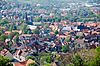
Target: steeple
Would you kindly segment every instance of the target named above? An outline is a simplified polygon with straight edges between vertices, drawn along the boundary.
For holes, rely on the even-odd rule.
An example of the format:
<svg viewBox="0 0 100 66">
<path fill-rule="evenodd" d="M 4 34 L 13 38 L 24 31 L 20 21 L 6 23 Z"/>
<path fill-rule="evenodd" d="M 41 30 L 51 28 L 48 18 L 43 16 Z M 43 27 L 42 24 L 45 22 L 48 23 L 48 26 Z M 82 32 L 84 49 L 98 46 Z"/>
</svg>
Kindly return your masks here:
<svg viewBox="0 0 100 66">
<path fill-rule="evenodd" d="M 27 22 L 28 21 L 27 12 L 25 14 L 25 21 Z"/>
</svg>

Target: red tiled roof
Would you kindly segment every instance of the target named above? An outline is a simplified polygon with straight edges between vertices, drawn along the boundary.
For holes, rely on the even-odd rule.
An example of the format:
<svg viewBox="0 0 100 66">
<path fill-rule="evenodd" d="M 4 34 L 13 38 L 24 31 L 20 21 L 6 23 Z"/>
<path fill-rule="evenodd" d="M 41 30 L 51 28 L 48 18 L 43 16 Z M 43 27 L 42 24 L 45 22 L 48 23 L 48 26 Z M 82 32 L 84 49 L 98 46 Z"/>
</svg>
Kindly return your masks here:
<svg viewBox="0 0 100 66">
<path fill-rule="evenodd" d="M 14 66 L 27 66 L 32 63 L 34 63 L 36 62 L 30 59 L 29 60 L 22 62 L 20 62 L 14 63 Z"/>
</svg>

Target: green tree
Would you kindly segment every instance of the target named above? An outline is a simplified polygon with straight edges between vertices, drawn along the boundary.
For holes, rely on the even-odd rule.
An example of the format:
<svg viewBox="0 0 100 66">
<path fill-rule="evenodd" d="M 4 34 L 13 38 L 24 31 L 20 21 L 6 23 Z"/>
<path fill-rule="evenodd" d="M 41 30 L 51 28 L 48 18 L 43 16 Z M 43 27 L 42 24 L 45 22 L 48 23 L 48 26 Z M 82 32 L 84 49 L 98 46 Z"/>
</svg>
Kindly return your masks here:
<svg viewBox="0 0 100 66">
<path fill-rule="evenodd" d="M 39 22 L 42 20 L 41 17 L 36 17 L 35 16 L 34 21 Z"/>
<path fill-rule="evenodd" d="M 93 61 L 85 62 L 85 66 L 97 66 L 95 62 L 95 60 Z"/>
<path fill-rule="evenodd" d="M 8 58 L 0 55 L 0 66 L 12 66 L 12 64 L 9 64 L 11 60 Z"/>
<path fill-rule="evenodd" d="M 100 66 L 100 47 L 98 47 L 95 49 L 96 53 L 94 57 L 93 57 L 91 61 L 85 62 L 85 65 L 88 66 Z"/>
<path fill-rule="evenodd" d="M 80 38 L 80 36 L 75 36 L 75 40 L 76 39 Z"/>
<path fill-rule="evenodd" d="M 3 41 L 5 41 L 7 38 L 7 36 L 3 34 L 0 36 L 0 40 Z"/>
<path fill-rule="evenodd" d="M 27 59 L 30 59 L 35 60 L 35 57 L 33 56 L 28 56 Z"/>
<path fill-rule="evenodd" d="M 3 19 L 1 20 L 0 21 L 0 25 L 4 26 L 5 25 L 9 23 L 7 19 Z"/>
<path fill-rule="evenodd" d="M 57 29 L 55 32 L 56 35 L 59 33 Z"/>
<path fill-rule="evenodd" d="M 15 37 L 14 42 L 18 42 L 19 40 L 19 35 L 16 35 L 16 39 Z"/>
<path fill-rule="evenodd" d="M 72 38 L 70 36 L 66 36 L 65 40 L 66 42 L 70 42 L 70 38 Z"/>
<path fill-rule="evenodd" d="M 72 59 L 72 61 L 74 65 L 75 66 L 84 66 L 84 62 L 82 58 L 79 56 L 81 55 L 75 54 Z"/>
<path fill-rule="evenodd" d="M 0 29 L 0 35 L 4 34 L 3 33 Z"/>
<path fill-rule="evenodd" d="M 8 34 L 8 39 L 12 39 L 13 37 L 13 35 L 11 33 L 9 36 Z"/>
<path fill-rule="evenodd" d="M 30 66 L 39 66 L 35 63 L 31 63 L 31 64 L 28 65 Z"/>
<path fill-rule="evenodd" d="M 52 59 L 49 55 L 46 59 L 47 64 L 48 63 L 51 63 L 52 61 Z"/>
<path fill-rule="evenodd" d="M 62 52 L 66 53 L 67 52 L 69 51 L 69 46 L 68 45 L 64 45 L 63 47 L 62 45 Z"/>
<path fill-rule="evenodd" d="M 14 35 L 19 35 L 19 33 L 17 32 L 13 32 Z"/>
<path fill-rule="evenodd" d="M 95 60 L 97 61 L 95 61 L 96 65 L 96 66 L 100 66 L 100 46 L 96 48 L 96 52 L 97 52 Z"/>
<path fill-rule="evenodd" d="M 49 63 L 46 64 L 42 66 L 51 66 L 51 64 Z"/>
<path fill-rule="evenodd" d="M 22 31 L 22 33 L 26 33 L 25 32 L 27 28 L 27 23 L 26 25 L 24 21 L 20 21 L 22 22 L 20 26 L 20 27 Z"/>
<path fill-rule="evenodd" d="M 56 17 L 54 18 L 55 22 L 60 22 L 61 20 L 61 18 L 60 17 Z"/>
<path fill-rule="evenodd" d="M 27 29 L 27 34 L 32 34 L 31 30 L 29 29 Z"/>
<path fill-rule="evenodd" d="M 36 30 L 33 30 L 34 35 L 35 34 L 39 34 L 40 33 L 39 29 L 34 29 Z"/>
</svg>

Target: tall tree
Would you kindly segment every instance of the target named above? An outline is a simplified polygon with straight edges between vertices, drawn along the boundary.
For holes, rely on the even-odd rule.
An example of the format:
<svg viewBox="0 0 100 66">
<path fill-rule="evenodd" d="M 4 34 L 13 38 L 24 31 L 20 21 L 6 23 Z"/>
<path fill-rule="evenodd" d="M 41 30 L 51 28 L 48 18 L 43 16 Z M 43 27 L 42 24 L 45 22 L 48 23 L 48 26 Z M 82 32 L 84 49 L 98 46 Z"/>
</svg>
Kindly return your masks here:
<svg viewBox="0 0 100 66">
<path fill-rule="evenodd" d="M 6 57 L 0 55 L 0 66 L 12 66 L 14 65 L 10 64 L 9 65 L 10 59 Z"/>
<path fill-rule="evenodd" d="M 73 57 L 72 61 L 74 65 L 75 66 L 84 66 L 84 62 L 82 58 L 79 56 L 81 55 L 75 54 Z"/>
</svg>

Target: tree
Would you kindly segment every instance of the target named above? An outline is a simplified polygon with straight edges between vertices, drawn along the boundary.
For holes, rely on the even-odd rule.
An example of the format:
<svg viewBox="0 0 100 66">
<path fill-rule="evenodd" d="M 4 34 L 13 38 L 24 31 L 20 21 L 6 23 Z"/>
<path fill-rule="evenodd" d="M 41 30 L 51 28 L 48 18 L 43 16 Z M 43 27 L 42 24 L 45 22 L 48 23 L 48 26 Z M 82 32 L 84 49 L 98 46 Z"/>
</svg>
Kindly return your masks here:
<svg viewBox="0 0 100 66">
<path fill-rule="evenodd" d="M 70 38 L 72 37 L 68 36 L 65 38 L 66 43 L 67 42 L 70 42 Z"/>
<path fill-rule="evenodd" d="M 44 28 L 48 28 L 49 26 L 49 24 L 44 24 L 46 23 L 43 24 Z"/>
<path fill-rule="evenodd" d="M 75 66 L 84 66 L 84 62 L 82 58 L 79 56 L 81 55 L 75 54 L 72 59 L 72 61 L 74 65 Z"/>
<path fill-rule="evenodd" d="M 0 37 L 1 42 L 2 41 L 5 41 L 7 39 L 7 35 L 6 37 L 3 33 Z"/>
<path fill-rule="evenodd" d="M 11 40 L 8 44 L 8 48 L 10 48 L 13 44 L 13 42 Z"/>
<path fill-rule="evenodd" d="M 10 25 L 9 27 L 9 31 L 11 31 L 12 33 L 13 27 L 15 25 Z"/>
<path fill-rule="evenodd" d="M 95 59 L 96 66 L 100 66 L 100 46 L 96 48 L 96 52 L 97 52 Z"/>
<path fill-rule="evenodd" d="M 55 32 L 56 35 L 59 33 L 57 29 Z"/>
<path fill-rule="evenodd" d="M 89 57 L 92 58 L 92 60 L 89 59 L 87 62 L 85 62 L 85 66 L 100 66 L 100 47 L 97 47 L 96 49 L 92 49 L 92 52 L 94 52 L 94 56 L 93 57 Z M 93 50 L 95 50 L 93 51 Z M 94 51 L 95 51 L 95 52 Z"/>
<path fill-rule="evenodd" d="M 11 64 L 9 64 L 11 60 L 8 58 L 0 55 L 0 66 L 14 66 Z"/>
<path fill-rule="evenodd" d="M 33 32 L 33 33 L 38 34 L 40 33 L 39 30 L 40 29 L 35 29 Z"/>
<path fill-rule="evenodd" d="M 32 34 L 31 30 L 29 29 L 27 29 L 27 34 Z"/>
<path fill-rule="evenodd" d="M 3 33 L 3 29 L 0 29 L 0 35 L 4 34 Z"/>
<path fill-rule="evenodd" d="M 76 39 L 80 38 L 80 36 L 75 36 L 75 40 Z"/>
<path fill-rule="evenodd" d="M 51 66 L 51 64 L 49 63 L 46 64 L 42 66 Z"/>
<path fill-rule="evenodd" d="M 95 49 L 96 52 L 95 56 L 91 62 L 90 60 L 87 64 L 87 66 L 100 66 L 100 47 L 98 47 Z"/>
<path fill-rule="evenodd" d="M 66 39 L 65 38 L 66 42 L 70 42 L 70 39 Z"/>
<path fill-rule="evenodd" d="M 19 33 L 17 32 L 13 32 L 14 35 L 19 35 Z"/>
<path fill-rule="evenodd" d="M 95 62 L 96 61 L 89 61 L 91 62 L 86 62 L 86 64 L 84 65 L 89 66 L 97 66 Z"/>
<path fill-rule="evenodd" d="M 67 53 L 65 52 L 69 51 L 69 46 L 68 45 L 64 45 L 63 47 L 62 45 L 62 52 Z"/>
<path fill-rule="evenodd" d="M 28 56 L 27 59 L 30 59 L 35 60 L 35 57 L 33 56 Z"/>
<path fill-rule="evenodd" d="M 0 25 L 4 26 L 5 25 L 9 23 L 8 20 L 4 19 L 0 20 Z"/>
<path fill-rule="evenodd" d="M 14 42 L 18 42 L 19 40 L 19 35 L 16 35 L 16 39 L 15 37 Z"/>
<path fill-rule="evenodd" d="M 13 37 L 13 35 L 11 34 L 10 35 L 9 34 L 7 38 L 9 39 L 12 39 Z"/>
<path fill-rule="evenodd" d="M 61 20 L 61 18 L 60 17 L 56 17 L 54 18 L 55 22 L 60 22 Z"/>
<path fill-rule="evenodd" d="M 29 66 L 39 66 L 35 63 L 31 63 L 33 64 L 29 64 Z"/>
<path fill-rule="evenodd" d="M 24 21 L 23 20 L 20 26 L 20 27 L 22 31 L 22 33 L 25 33 L 27 27 L 27 23 L 26 25 Z"/>
<path fill-rule="evenodd" d="M 52 61 L 52 59 L 49 55 L 46 59 L 47 64 L 48 63 L 51 63 Z"/>
<path fill-rule="evenodd" d="M 36 17 L 35 16 L 34 21 L 39 22 L 43 19 L 40 17 Z"/>
</svg>

